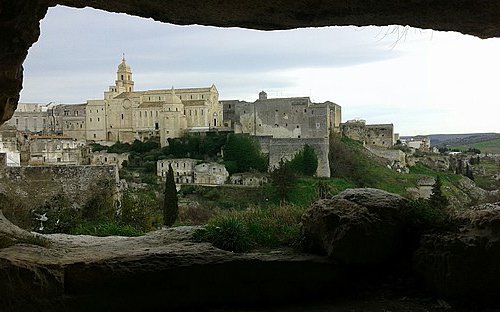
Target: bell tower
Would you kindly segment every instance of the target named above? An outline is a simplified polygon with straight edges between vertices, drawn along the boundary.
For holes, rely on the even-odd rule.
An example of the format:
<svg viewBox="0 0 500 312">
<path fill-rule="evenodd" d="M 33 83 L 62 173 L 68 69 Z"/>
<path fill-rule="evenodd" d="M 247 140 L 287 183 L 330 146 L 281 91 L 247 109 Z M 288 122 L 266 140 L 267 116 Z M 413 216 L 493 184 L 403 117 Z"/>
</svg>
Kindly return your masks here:
<svg viewBox="0 0 500 312">
<path fill-rule="evenodd" d="M 126 62 L 125 56 L 123 55 L 122 61 L 121 63 L 118 67 L 116 85 L 116 90 L 118 93 L 127 92 L 133 92 L 134 90 L 134 82 L 132 79 L 132 72 L 130 67 Z"/>
</svg>

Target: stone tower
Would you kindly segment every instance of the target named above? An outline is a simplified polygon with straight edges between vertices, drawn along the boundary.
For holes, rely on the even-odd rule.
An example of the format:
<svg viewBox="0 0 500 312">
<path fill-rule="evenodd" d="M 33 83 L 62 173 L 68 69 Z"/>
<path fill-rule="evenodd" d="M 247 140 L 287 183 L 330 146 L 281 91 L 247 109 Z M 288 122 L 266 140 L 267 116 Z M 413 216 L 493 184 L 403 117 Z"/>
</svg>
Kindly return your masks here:
<svg viewBox="0 0 500 312">
<path fill-rule="evenodd" d="M 259 94 L 259 100 L 267 100 L 267 93 L 265 91 L 261 91 Z"/>
<path fill-rule="evenodd" d="M 126 62 L 125 57 L 123 57 L 121 63 L 118 67 L 116 85 L 116 90 L 118 93 L 127 92 L 133 92 L 134 90 L 134 82 L 132 79 L 132 72 L 130 67 Z"/>
</svg>

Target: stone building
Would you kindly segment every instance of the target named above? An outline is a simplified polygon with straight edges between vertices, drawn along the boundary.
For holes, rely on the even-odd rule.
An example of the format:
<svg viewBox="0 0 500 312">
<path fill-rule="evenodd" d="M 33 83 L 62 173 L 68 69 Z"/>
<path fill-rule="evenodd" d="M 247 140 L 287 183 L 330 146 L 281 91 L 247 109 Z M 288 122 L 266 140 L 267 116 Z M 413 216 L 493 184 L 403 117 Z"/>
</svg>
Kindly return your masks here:
<svg viewBox="0 0 500 312">
<path fill-rule="evenodd" d="M 17 131 L 14 126 L 2 125 L 0 128 L 0 153 L 6 154 L 5 155 L 6 166 L 20 166 L 21 164 L 20 154 L 18 146 Z"/>
<path fill-rule="evenodd" d="M 219 95 L 215 85 L 205 88 L 174 89 L 135 91 L 131 68 L 123 58 L 122 63 L 118 66 L 117 79 L 114 86 L 110 86 L 108 91 L 104 92 L 104 99 L 87 101 L 86 124 L 86 140 L 100 142 L 131 142 L 136 139 L 143 140 L 153 137 L 159 137 L 162 146 L 168 145 L 167 139 L 179 137 L 187 130 L 204 130 L 222 127 L 223 111 L 218 99 Z"/>
<path fill-rule="evenodd" d="M 86 103 L 84 104 L 65 104 L 55 105 L 47 110 L 50 129 L 50 133 L 72 138 L 78 140 L 86 140 Z"/>
<path fill-rule="evenodd" d="M 157 163 L 157 175 L 160 177 L 165 178 L 170 164 L 174 172 L 174 179 L 176 183 L 191 184 L 202 184 L 221 185 L 225 183 L 229 176 L 229 174 L 223 164 L 202 162 L 198 160 L 187 158 L 180 159 L 169 159 L 159 160 Z"/>
<path fill-rule="evenodd" d="M 50 121 L 48 115 L 48 109 L 47 105 L 31 103 L 19 103 L 17 108 L 13 116 L 6 124 L 15 127 L 18 131 L 31 133 L 44 134 L 48 134 L 50 131 Z"/>
<path fill-rule="evenodd" d="M 160 177 L 165 178 L 169 168 L 169 165 L 171 165 L 174 172 L 175 183 L 183 183 L 187 184 L 194 183 L 194 169 L 196 165 L 199 161 L 194 159 L 186 158 L 182 158 L 180 159 L 165 159 L 157 161 L 157 175 Z"/>
<path fill-rule="evenodd" d="M 109 153 L 105 151 L 100 151 L 98 152 L 93 152 L 91 156 L 91 165 L 116 165 L 120 170 L 123 166 L 124 162 L 128 161 L 129 157 L 129 153 Z"/>
<path fill-rule="evenodd" d="M 430 138 L 425 136 L 416 136 L 418 137 L 413 137 L 406 141 L 406 144 L 410 149 L 424 151 L 428 152 L 431 151 L 431 147 Z"/>
<path fill-rule="evenodd" d="M 364 145 L 371 146 L 386 147 L 384 148 L 392 147 L 395 143 L 394 127 L 393 124 L 377 124 L 367 125 L 365 120 L 351 120 L 342 124 L 342 134 L 354 140 L 361 141 Z"/>
<path fill-rule="evenodd" d="M 271 136 L 275 138 L 324 138 L 329 136 L 330 131 L 339 131 L 341 120 L 341 107 L 337 104 L 331 102 L 317 103 L 312 103 L 309 97 L 275 98 L 268 98 L 266 92 L 263 91 L 259 93 L 259 99 L 251 103 L 249 102 L 232 100 L 228 101 L 221 101 L 224 108 L 225 117 L 224 122 L 226 125 L 234 127 L 235 133 L 245 133 L 256 136 Z"/>
<path fill-rule="evenodd" d="M 84 141 L 78 141 L 71 138 L 59 136 L 31 136 L 29 139 L 29 146 L 28 165 L 84 165 L 88 164 L 88 149 Z"/>
<path fill-rule="evenodd" d="M 229 176 L 228 172 L 223 164 L 216 163 L 210 162 L 212 163 L 202 163 L 195 166 L 194 173 L 194 183 L 199 184 L 224 185 Z"/>
<path fill-rule="evenodd" d="M 230 176 L 229 181 L 230 184 L 247 186 L 250 187 L 256 187 L 261 186 L 267 183 L 268 181 L 268 177 L 266 174 L 249 172 L 244 172 L 246 173 L 237 173 Z"/>
</svg>

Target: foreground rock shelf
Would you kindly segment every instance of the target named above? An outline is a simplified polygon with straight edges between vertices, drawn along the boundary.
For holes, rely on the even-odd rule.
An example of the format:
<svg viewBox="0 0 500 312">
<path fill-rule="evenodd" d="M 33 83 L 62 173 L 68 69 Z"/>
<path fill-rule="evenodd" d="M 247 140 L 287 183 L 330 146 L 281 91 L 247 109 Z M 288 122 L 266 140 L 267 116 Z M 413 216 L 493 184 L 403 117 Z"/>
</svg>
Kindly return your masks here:
<svg viewBox="0 0 500 312">
<path fill-rule="evenodd" d="M 194 243 L 191 239 L 193 227 L 180 227 L 172 229 L 163 229 L 138 238 L 76 236 L 56 234 L 44 236 L 51 241 L 49 248 L 24 244 L 20 244 L 0 250 L 0 305 L 15 311 L 35 311 L 41 307 L 52 310 L 112 311 L 119 310 L 150 310 L 170 308 L 202 307 L 212 305 L 277 303 L 292 299 L 297 300 L 318 296 L 322 291 L 335 289 L 331 283 L 339 277 L 333 266 L 323 257 L 308 255 L 300 255 L 285 251 L 239 254 L 219 250 L 206 243 Z"/>
</svg>

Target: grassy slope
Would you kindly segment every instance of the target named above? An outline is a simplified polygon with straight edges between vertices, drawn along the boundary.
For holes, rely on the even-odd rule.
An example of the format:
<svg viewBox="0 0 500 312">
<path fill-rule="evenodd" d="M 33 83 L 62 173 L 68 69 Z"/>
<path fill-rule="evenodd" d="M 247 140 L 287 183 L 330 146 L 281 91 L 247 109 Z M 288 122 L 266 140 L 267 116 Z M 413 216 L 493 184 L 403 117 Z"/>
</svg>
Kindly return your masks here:
<svg viewBox="0 0 500 312">
<path fill-rule="evenodd" d="M 359 142 L 343 138 L 342 142 L 348 146 L 354 152 L 355 162 L 362 175 L 364 184 L 359 186 L 359 182 L 352 181 L 353 184 L 358 186 L 378 188 L 386 191 L 404 196 L 408 195 L 406 189 L 409 187 L 416 187 L 418 179 L 428 176 L 435 177 L 439 176 L 442 180 L 443 184 L 443 193 L 454 200 L 451 201 L 455 203 L 460 203 L 465 205 L 471 201 L 467 193 L 465 193 L 459 183 L 464 177 L 449 172 L 438 172 L 419 164 L 411 168 L 410 174 L 399 173 L 386 167 L 381 159 L 372 154 L 362 146 Z M 350 177 L 345 178 L 348 182 Z"/>
<path fill-rule="evenodd" d="M 452 146 L 452 148 L 455 148 L 461 150 L 466 150 L 470 148 L 474 148 L 478 149 L 483 153 L 500 154 L 500 139 L 495 139 L 497 140 L 493 140 L 482 142 L 471 144 Z"/>
</svg>

